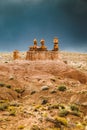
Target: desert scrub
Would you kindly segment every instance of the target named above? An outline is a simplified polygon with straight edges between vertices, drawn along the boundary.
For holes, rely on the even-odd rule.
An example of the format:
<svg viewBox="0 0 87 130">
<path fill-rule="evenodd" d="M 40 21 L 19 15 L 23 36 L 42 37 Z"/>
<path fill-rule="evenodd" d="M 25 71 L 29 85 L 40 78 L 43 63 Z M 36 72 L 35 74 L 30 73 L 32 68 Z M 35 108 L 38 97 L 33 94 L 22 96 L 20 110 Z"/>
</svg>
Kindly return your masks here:
<svg viewBox="0 0 87 130">
<path fill-rule="evenodd" d="M 8 84 L 7 86 L 5 83 L 0 83 L 0 87 L 12 88 L 10 87 L 12 86 Z"/>
<path fill-rule="evenodd" d="M 24 129 L 26 127 L 23 125 L 21 125 L 17 128 L 20 130 Z"/>
<path fill-rule="evenodd" d="M 22 94 L 25 90 L 26 89 L 21 88 L 17 88 L 14 90 L 18 93 Z"/>
<path fill-rule="evenodd" d="M 39 111 L 37 110 L 42 109 L 42 105 L 38 104 L 35 106 L 34 107 L 34 111 Z"/>
<path fill-rule="evenodd" d="M 57 87 L 59 91 L 66 91 L 67 89 L 67 87 L 62 85 Z"/>
<path fill-rule="evenodd" d="M 68 115 L 69 114 L 68 110 L 64 109 L 63 109 L 59 111 L 59 115 L 60 117 L 64 117 Z"/>
<path fill-rule="evenodd" d="M 85 126 L 79 122 L 76 124 L 76 128 L 79 128 L 79 130 L 84 130 L 85 128 Z"/>
<path fill-rule="evenodd" d="M 46 112 L 44 112 L 43 114 L 43 118 L 44 116 L 45 118 L 48 117 L 48 113 Z"/>
<path fill-rule="evenodd" d="M 8 107 L 8 103 L 0 103 L 0 109 L 1 111 L 5 111 Z"/>
<path fill-rule="evenodd" d="M 8 100 L 0 100 L 0 103 L 4 103 L 8 102 Z"/>
<path fill-rule="evenodd" d="M 79 111 L 79 107 L 77 105 L 73 104 L 71 104 L 70 107 L 71 110 L 74 111 Z"/>
<path fill-rule="evenodd" d="M 81 117 L 82 115 L 82 113 L 80 111 L 78 106 L 74 104 L 71 104 L 70 109 L 70 114 Z"/>
<path fill-rule="evenodd" d="M 50 80 L 54 82 L 56 82 L 56 79 L 52 78 Z"/>
<path fill-rule="evenodd" d="M 59 128 L 53 127 L 55 128 L 48 128 L 44 130 L 62 130 Z"/>
<path fill-rule="evenodd" d="M 33 125 L 30 129 L 31 130 L 40 130 L 40 129 L 37 125 Z"/>
<path fill-rule="evenodd" d="M 9 115 L 12 116 L 16 116 L 16 108 L 13 106 L 9 106 L 8 109 Z"/>
<path fill-rule="evenodd" d="M 59 109 L 65 109 L 66 108 L 64 104 L 59 104 Z"/>
<path fill-rule="evenodd" d="M 59 109 L 59 104 L 54 104 L 50 106 L 50 108 L 55 109 Z"/>
<path fill-rule="evenodd" d="M 10 85 L 6 85 L 5 87 L 10 89 L 12 86 Z"/>
<path fill-rule="evenodd" d="M 56 121 L 62 125 L 67 126 L 68 124 L 67 120 L 63 117 L 56 116 L 55 118 L 54 116 L 55 121 Z"/>
<path fill-rule="evenodd" d="M 72 111 L 69 113 L 75 116 L 82 117 L 82 113 L 79 111 Z"/>
<path fill-rule="evenodd" d="M 5 85 L 5 83 L 0 82 L 0 87 L 4 87 Z"/>
</svg>

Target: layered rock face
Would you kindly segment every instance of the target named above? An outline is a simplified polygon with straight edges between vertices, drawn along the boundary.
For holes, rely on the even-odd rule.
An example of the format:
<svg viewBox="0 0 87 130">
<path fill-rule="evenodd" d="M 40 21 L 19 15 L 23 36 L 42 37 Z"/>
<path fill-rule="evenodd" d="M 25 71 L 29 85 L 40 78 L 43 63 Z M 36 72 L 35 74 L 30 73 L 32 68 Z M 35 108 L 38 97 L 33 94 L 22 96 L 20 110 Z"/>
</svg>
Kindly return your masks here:
<svg viewBox="0 0 87 130">
<path fill-rule="evenodd" d="M 57 60 L 58 58 L 58 52 L 54 51 L 56 52 L 52 51 L 27 51 L 26 60 L 32 60 L 30 61 L 37 60 Z"/>
<path fill-rule="evenodd" d="M 58 44 L 58 38 L 54 38 L 53 40 L 54 44 L 54 46 L 53 50 L 50 51 L 46 49 L 48 48 L 45 46 L 45 41 L 43 38 L 40 42 L 41 44 L 40 48 L 38 45 L 37 47 L 37 41 L 38 40 L 34 39 L 34 45 L 29 47 L 29 49 L 26 54 L 26 60 L 32 60 L 30 61 L 35 60 L 57 60 L 58 58 L 58 49 L 59 51 Z"/>
</svg>

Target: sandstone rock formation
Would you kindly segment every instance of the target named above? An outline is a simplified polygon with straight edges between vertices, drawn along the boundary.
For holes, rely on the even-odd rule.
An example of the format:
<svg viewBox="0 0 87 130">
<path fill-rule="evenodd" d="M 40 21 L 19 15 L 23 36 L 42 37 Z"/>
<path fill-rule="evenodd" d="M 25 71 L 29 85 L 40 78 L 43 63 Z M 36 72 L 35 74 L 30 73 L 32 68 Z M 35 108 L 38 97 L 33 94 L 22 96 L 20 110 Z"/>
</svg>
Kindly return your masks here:
<svg viewBox="0 0 87 130">
<path fill-rule="evenodd" d="M 58 38 L 54 38 L 53 43 L 54 41 L 54 46 L 53 50 L 47 50 L 47 47 L 45 45 L 45 40 L 43 39 L 40 41 L 41 45 L 39 48 L 37 45 L 37 41 L 38 40 L 34 39 L 34 45 L 29 47 L 29 49 L 26 54 L 26 60 L 32 60 L 30 61 L 37 60 L 58 60 L 59 59 L 59 55 L 58 50 L 59 50 L 58 45 Z"/>
<path fill-rule="evenodd" d="M 13 53 L 13 59 L 15 60 L 20 58 L 19 53 L 18 49 L 17 51 L 16 49 Z"/>
<path fill-rule="evenodd" d="M 58 51 L 59 50 L 58 45 L 58 38 L 55 38 L 53 39 L 54 47 L 53 51 Z"/>
</svg>

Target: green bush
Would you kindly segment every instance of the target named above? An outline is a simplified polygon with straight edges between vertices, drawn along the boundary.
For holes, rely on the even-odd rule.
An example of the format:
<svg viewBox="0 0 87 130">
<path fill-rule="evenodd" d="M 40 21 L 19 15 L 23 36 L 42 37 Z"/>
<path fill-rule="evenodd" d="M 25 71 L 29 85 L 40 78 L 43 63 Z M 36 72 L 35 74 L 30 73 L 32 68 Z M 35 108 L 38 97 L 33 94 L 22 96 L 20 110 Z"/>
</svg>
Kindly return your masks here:
<svg viewBox="0 0 87 130">
<path fill-rule="evenodd" d="M 15 90 L 16 92 L 21 94 L 21 92 L 22 94 L 25 90 L 21 88 L 16 88 Z"/>
<path fill-rule="evenodd" d="M 61 91 L 65 91 L 67 89 L 66 86 L 58 86 L 58 90 Z"/>
<path fill-rule="evenodd" d="M 81 117 L 82 113 L 81 115 L 81 112 L 77 111 L 72 111 L 71 114 L 75 116 Z"/>
<path fill-rule="evenodd" d="M 15 116 L 16 114 L 16 110 L 14 106 L 9 106 L 8 109 L 10 117 L 11 116 Z"/>
<path fill-rule="evenodd" d="M 11 88 L 11 85 L 6 85 L 6 88 Z"/>
<path fill-rule="evenodd" d="M 0 110 L 3 111 L 7 109 L 8 108 L 8 104 L 6 103 L 0 103 Z"/>
<path fill-rule="evenodd" d="M 77 105 L 73 104 L 70 106 L 70 109 L 73 111 L 79 111 L 79 107 Z"/>
<path fill-rule="evenodd" d="M 63 110 L 60 110 L 59 115 L 60 117 L 64 117 L 68 115 L 69 112 L 65 109 L 61 109 Z"/>
<path fill-rule="evenodd" d="M 25 126 L 21 125 L 17 128 L 21 130 L 24 129 Z"/>
<path fill-rule="evenodd" d="M 4 83 L 0 83 L 0 87 L 4 87 L 6 85 Z"/>
<path fill-rule="evenodd" d="M 55 120 L 56 121 L 62 125 L 67 126 L 68 124 L 67 120 L 63 117 L 59 117 L 58 116 L 54 117 Z"/>
</svg>

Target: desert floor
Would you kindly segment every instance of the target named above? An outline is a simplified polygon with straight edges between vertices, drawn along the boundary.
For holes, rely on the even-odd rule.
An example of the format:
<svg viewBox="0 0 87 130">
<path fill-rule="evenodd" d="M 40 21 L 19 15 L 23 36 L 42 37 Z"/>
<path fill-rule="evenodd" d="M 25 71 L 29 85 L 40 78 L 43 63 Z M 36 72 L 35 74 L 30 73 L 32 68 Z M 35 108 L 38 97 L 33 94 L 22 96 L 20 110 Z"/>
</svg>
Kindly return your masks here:
<svg viewBox="0 0 87 130">
<path fill-rule="evenodd" d="M 63 52 L 59 52 L 59 60 L 49 61 L 48 60 L 44 61 L 26 61 L 25 59 L 26 53 L 22 52 L 20 54 L 22 59 L 18 60 L 13 60 L 12 53 L 0 53 L 0 130 L 55 130 L 87 130 L 87 54 L 75 53 Z"/>
</svg>

